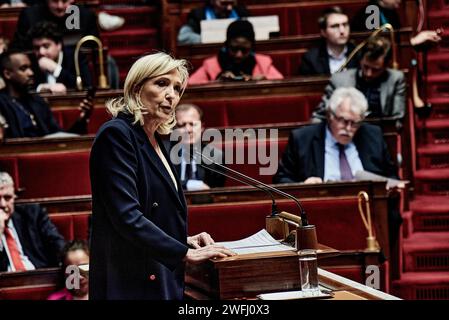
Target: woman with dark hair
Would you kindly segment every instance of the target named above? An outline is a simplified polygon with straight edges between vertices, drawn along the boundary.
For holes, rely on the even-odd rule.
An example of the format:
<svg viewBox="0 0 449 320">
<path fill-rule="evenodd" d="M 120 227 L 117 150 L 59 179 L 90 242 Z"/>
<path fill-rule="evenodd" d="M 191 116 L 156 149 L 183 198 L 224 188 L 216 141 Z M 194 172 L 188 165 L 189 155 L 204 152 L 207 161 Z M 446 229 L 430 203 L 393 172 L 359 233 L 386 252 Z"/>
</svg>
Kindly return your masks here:
<svg viewBox="0 0 449 320">
<path fill-rule="evenodd" d="M 65 245 L 62 252 L 62 279 L 64 284 L 62 289 L 50 295 L 46 300 L 88 300 L 88 291 L 89 283 L 88 276 L 84 273 L 80 271 L 79 286 L 75 286 L 73 282 L 69 281 L 75 288 L 67 288 L 66 277 L 72 273 L 67 272 L 67 267 L 74 266 L 89 265 L 89 250 L 87 242 L 83 240 L 73 240 Z"/>
<path fill-rule="evenodd" d="M 225 43 L 217 55 L 206 59 L 198 70 L 192 74 L 189 80 L 189 84 L 201 84 L 216 80 L 227 81 L 239 81 L 260 80 L 267 79 L 271 80 L 276 79 L 283 79 L 283 75 L 275 68 L 270 57 L 266 55 L 255 53 L 254 49 L 255 41 L 255 34 L 252 24 L 246 20 L 236 20 L 229 25 Z"/>
</svg>

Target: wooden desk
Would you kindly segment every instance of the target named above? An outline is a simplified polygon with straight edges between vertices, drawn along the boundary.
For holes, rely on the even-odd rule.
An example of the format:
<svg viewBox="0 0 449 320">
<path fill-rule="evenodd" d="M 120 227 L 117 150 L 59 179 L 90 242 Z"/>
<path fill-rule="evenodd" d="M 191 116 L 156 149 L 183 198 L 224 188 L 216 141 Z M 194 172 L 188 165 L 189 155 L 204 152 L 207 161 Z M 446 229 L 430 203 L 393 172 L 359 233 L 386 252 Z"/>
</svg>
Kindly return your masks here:
<svg viewBox="0 0 449 320">
<path fill-rule="evenodd" d="M 293 252 L 285 252 L 245 255 L 209 261 L 199 265 L 186 265 L 186 296 L 195 300 L 226 299 L 254 299 L 258 294 L 262 293 L 299 290 L 300 286 L 299 279 L 300 279 L 297 255 Z M 326 253 L 318 256 L 320 285 L 324 286 L 335 292 L 333 299 L 338 300 L 358 299 L 363 300 L 397 299 L 394 297 L 323 269 L 322 266 L 329 257 L 334 259 L 334 264 L 338 259 L 338 252 L 329 248 Z M 350 256 L 347 252 L 346 259 Z"/>
</svg>

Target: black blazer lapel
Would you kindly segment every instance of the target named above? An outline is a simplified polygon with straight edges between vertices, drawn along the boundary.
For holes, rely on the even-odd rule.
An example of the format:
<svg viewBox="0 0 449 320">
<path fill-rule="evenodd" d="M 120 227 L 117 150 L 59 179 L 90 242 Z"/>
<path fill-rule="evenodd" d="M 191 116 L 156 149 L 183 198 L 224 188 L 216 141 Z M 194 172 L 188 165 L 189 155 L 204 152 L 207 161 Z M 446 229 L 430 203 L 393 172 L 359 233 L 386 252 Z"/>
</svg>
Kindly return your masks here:
<svg viewBox="0 0 449 320">
<path fill-rule="evenodd" d="M 186 208 L 186 203 L 182 191 L 182 187 L 175 169 L 171 163 L 169 156 L 166 151 L 159 136 L 156 133 L 156 139 L 157 139 L 161 149 L 169 164 L 175 177 L 178 189 L 177 191 L 170 176 L 161 160 L 154 149 L 151 145 L 145 132 L 142 127 L 138 125 L 134 125 L 133 128 L 135 130 L 139 140 L 142 152 L 146 155 L 150 163 L 157 170 L 155 170 L 163 179 L 163 180 L 172 193 L 174 198 L 176 199 L 180 206 L 184 209 Z"/>
</svg>

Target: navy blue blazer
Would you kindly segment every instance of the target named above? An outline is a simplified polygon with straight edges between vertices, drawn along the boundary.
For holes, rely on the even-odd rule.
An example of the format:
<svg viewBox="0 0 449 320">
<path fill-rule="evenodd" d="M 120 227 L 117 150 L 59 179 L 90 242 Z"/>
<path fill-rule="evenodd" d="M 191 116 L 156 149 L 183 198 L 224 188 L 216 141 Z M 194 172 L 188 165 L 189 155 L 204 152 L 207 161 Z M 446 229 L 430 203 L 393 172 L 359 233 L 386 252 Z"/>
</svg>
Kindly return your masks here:
<svg viewBox="0 0 449 320">
<path fill-rule="evenodd" d="M 301 182 L 310 177 L 317 177 L 324 178 L 325 138 L 325 133 L 326 123 L 320 123 L 293 130 L 290 135 L 288 144 L 280 162 L 278 170 L 273 179 L 273 183 L 280 183 Z M 380 175 L 393 178 L 397 178 L 397 169 L 392 161 L 380 127 L 364 123 L 358 130 L 355 135 L 353 141 L 359 154 L 364 170 Z"/>
<path fill-rule="evenodd" d="M 99 129 L 91 151 L 90 162 L 90 172 L 92 191 L 92 221 L 89 294 L 91 299 L 182 299 L 184 288 L 184 258 L 187 252 L 187 206 L 179 179 L 159 136 L 155 135 L 176 178 L 177 190 L 165 167 L 149 141 L 147 136 L 140 124 L 132 125 L 132 117 L 121 114 L 116 118 L 107 122 Z"/>
<path fill-rule="evenodd" d="M 14 212 L 11 217 L 21 245 L 25 254 L 30 260 L 36 268 L 54 267 L 58 266 L 60 258 L 60 254 L 65 244 L 64 238 L 58 231 L 54 224 L 50 220 L 45 209 L 35 203 L 28 205 L 16 205 Z M 5 250 L 0 251 L 0 271 L 6 271 L 9 263 Z"/>
</svg>

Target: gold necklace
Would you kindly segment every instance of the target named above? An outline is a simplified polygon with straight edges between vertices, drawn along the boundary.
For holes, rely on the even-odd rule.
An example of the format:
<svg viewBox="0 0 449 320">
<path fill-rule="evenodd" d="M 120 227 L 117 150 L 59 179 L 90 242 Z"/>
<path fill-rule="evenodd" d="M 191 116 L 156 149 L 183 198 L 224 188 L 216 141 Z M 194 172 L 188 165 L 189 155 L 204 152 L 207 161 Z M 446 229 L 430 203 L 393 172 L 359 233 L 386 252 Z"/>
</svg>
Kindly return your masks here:
<svg viewBox="0 0 449 320">
<path fill-rule="evenodd" d="M 36 122 L 34 114 L 33 114 L 25 109 L 22 104 L 18 102 L 15 98 L 12 98 L 13 103 L 24 113 L 29 117 L 34 128 L 35 127 L 37 126 L 37 122 Z"/>
</svg>

